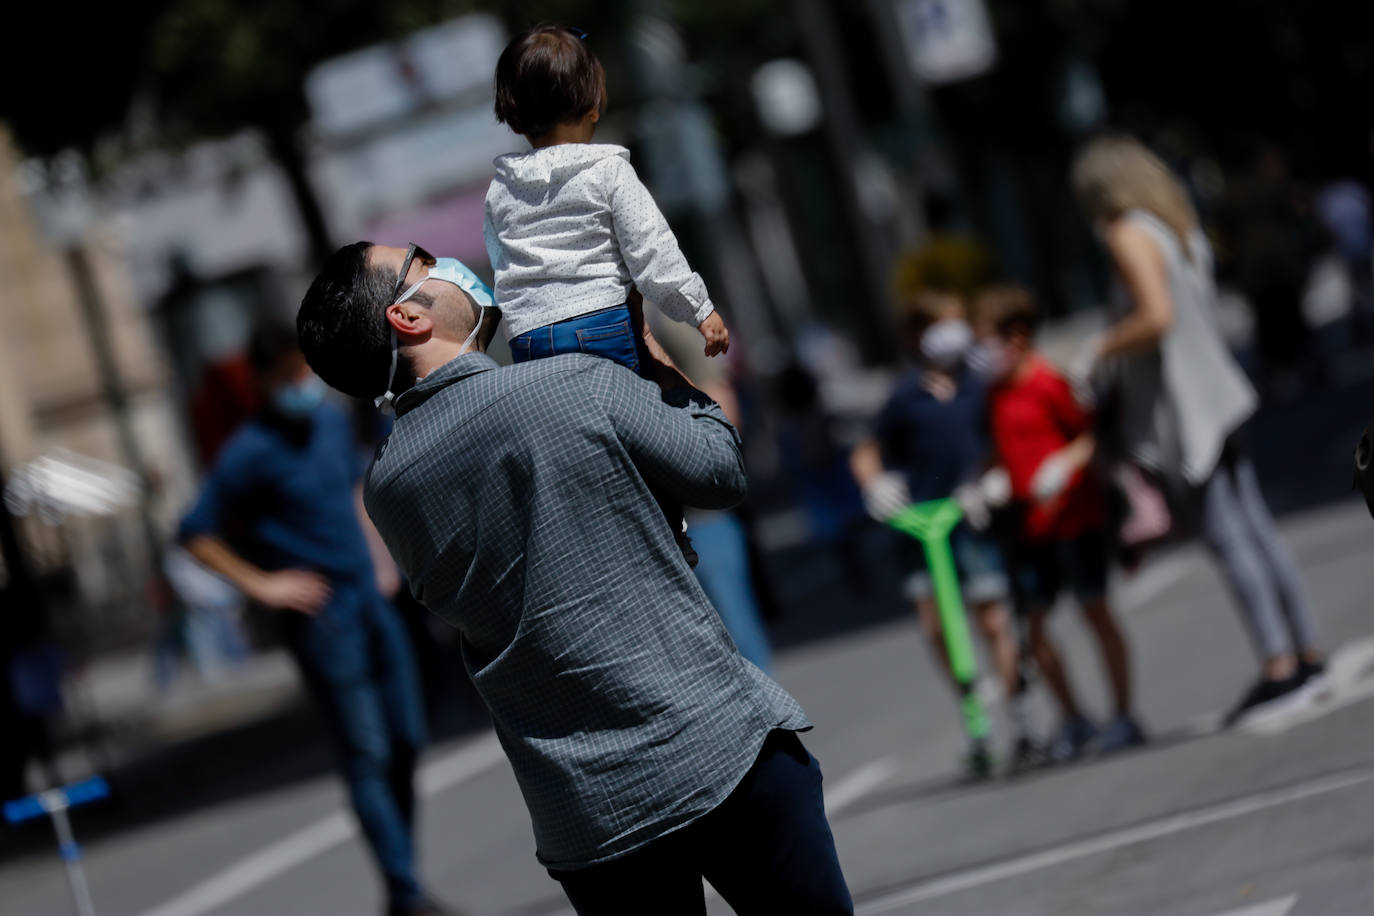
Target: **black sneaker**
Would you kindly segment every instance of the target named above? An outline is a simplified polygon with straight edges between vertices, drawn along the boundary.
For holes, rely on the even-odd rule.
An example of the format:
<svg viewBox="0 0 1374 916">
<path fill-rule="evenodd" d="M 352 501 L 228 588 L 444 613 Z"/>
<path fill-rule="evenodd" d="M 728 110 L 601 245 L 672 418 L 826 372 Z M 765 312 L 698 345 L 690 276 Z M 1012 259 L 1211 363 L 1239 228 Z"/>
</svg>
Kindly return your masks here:
<svg viewBox="0 0 1374 916">
<path fill-rule="evenodd" d="M 968 780 L 981 781 L 991 777 L 995 767 L 995 761 L 986 741 L 982 740 L 975 740 L 970 746 L 963 760 L 963 765 L 965 776 Z"/>
<path fill-rule="evenodd" d="M 1331 683 L 1326 673 L 1326 666 L 1324 662 L 1311 662 L 1299 660 L 1296 676 L 1305 694 L 1314 697 L 1323 697 L 1331 692 Z"/>
<path fill-rule="evenodd" d="M 1066 719 L 1062 725 L 1059 733 L 1050 746 L 1049 753 L 1052 760 L 1057 763 L 1064 763 L 1078 758 L 1089 752 L 1098 734 L 1096 727 L 1085 717 L 1080 716 L 1075 718 Z"/>
<path fill-rule="evenodd" d="M 1296 673 L 1285 679 L 1262 678 L 1250 688 L 1240 701 L 1227 715 L 1223 722 L 1223 727 L 1232 727 L 1243 719 L 1265 707 L 1291 696 L 1302 687 L 1303 682 L 1300 674 Z"/>
<path fill-rule="evenodd" d="M 1097 749 L 1101 753 L 1106 754 L 1125 749 L 1144 745 L 1147 741 L 1146 735 L 1134 718 L 1128 715 L 1122 715 L 1105 724 L 1099 733 Z"/>
<path fill-rule="evenodd" d="M 1016 776 L 1044 766 L 1049 761 L 1049 757 L 1045 749 L 1027 736 L 1023 735 L 1014 744 L 1008 767 L 1008 775 Z"/>
<path fill-rule="evenodd" d="M 1303 660 L 1299 660 L 1296 675 L 1303 685 L 1314 679 L 1325 675 L 1326 667 L 1325 662 L 1310 662 Z"/>
</svg>

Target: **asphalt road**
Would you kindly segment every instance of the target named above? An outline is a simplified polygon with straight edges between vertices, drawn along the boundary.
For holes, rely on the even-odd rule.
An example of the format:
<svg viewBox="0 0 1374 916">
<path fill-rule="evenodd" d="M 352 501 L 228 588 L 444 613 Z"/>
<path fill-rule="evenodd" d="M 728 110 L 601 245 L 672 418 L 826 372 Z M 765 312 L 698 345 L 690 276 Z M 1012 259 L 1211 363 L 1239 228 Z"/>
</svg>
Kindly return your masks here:
<svg viewBox="0 0 1374 916">
<path fill-rule="evenodd" d="M 1368 597 L 1374 586 L 1374 525 L 1361 506 L 1349 501 L 1287 520 L 1284 533 L 1297 550 L 1335 660 L 1335 697 L 1244 731 L 1216 732 L 1215 715 L 1235 700 L 1253 671 L 1249 644 L 1215 573 L 1195 549 L 1169 554 L 1115 590 L 1135 654 L 1140 710 L 1154 742 L 1138 752 L 974 785 L 959 782 L 956 765 L 962 746 L 956 709 L 909 620 L 889 620 L 783 652 L 776 672 L 818 725 L 804 740 L 822 762 L 838 849 L 861 914 L 1178 914 L 1182 916 L 1266 916 L 1374 913 L 1374 688 L 1374 626 Z M 331 777 L 317 773 L 100 835 L 87 845 L 87 872 L 101 916 L 265 916 L 380 913 L 380 890 Z M 425 874 L 437 896 L 475 915 L 569 913 L 557 887 L 535 863 L 528 821 L 512 776 L 489 734 L 479 733 L 436 748 L 428 758 L 422 844 Z M 0 910 L 7 916 L 71 913 L 56 857 L 31 844 L 0 864 Z M 1071 606 L 1059 608 L 1055 627 L 1087 705 L 1104 713 L 1105 695 L 1093 652 Z M 1038 688 L 1037 725 L 1048 733 L 1054 719 Z M 718 899 L 711 912 L 730 912 Z"/>
</svg>

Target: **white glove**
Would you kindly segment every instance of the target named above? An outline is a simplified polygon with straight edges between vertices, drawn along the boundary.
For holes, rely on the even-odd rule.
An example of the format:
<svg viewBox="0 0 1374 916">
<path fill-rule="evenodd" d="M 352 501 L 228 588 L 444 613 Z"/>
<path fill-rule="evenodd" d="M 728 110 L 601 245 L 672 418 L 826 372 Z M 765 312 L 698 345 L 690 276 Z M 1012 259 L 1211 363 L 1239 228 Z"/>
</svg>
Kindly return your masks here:
<svg viewBox="0 0 1374 916">
<path fill-rule="evenodd" d="M 1012 489 L 1009 475 L 1003 467 L 997 467 L 989 470 L 977 482 L 984 501 L 989 508 L 1000 508 L 1005 506 L 1012 500 Z"/>
<path fill-rule="evenodd" d="M 953 498 L 962 510 L 965 521 L 976 531 L 984 531 L 989 527 L 991 520 L 989 506 L 978 482 L 962 484 L 954 490 Z"/>
<path fill-rule="evenodd" d="M 1062 453 L 1058 452 L 1045 459 L 1033 475 L 1031 482 L 1031 492 L 1034 499 L 1042 503 L 1051 501 L 1061 494 L 1071 481 L 1076 469 L 1068 457 Z"/>
<path fill-rule="evenodd" d="M 871 517 L 880 522 L 886 522 L 903 510 L 912 502 L 904 475 L 897 472 L 887 471 L 874 478 L 862 490 L 862 497 L 866 511 Z"/>
</svg>

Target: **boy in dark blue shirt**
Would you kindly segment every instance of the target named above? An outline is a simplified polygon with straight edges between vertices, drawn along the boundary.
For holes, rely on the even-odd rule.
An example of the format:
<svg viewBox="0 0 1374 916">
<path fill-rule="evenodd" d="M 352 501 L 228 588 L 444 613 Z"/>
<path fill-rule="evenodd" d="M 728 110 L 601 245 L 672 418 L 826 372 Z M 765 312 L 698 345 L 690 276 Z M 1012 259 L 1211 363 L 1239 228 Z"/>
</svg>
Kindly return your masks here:
<svg viewBox="0 0 1374 916">
<path fill-rule="evenodd" d="M 858 447 L 851 457 L 851 466 L 871 516 L 884 523 L 908 504 L 943 498 L 958 498 L 967 518 L 951 532 L 950 543 L 965 600 L 987 645 L 1006 695 L 1014 730 L 1013 767 L 1024 767 L 1038 755 L 1027 729 L 1016 633 L 1006 607 L 1009 587 L 999 549 L 992 538 L 974 528 L 986 526 L 988 501 L 983 490 L 996 488 L 996 475 L 985 474 L 990 451 L 986 435 L 987 382 L 967 364 L 973 337 L 958 296 L 927 292 L 918 301 L 916 309 L 902 319 L 903 348 L 915 357 L 915 364 L 903 373 L 874 424 L 873 437 Z M 951 671 L 932 583 L 921 547 L 912 539 L 903 539 L 903 551 L 910 571 L 904 583 L 904 596 L 913 601 L 921 628 L 947 675 Z M 973 740 L 965 761 L 971 773 L 985 776 L 992 766 L 989 748 Z"/>
</svg>

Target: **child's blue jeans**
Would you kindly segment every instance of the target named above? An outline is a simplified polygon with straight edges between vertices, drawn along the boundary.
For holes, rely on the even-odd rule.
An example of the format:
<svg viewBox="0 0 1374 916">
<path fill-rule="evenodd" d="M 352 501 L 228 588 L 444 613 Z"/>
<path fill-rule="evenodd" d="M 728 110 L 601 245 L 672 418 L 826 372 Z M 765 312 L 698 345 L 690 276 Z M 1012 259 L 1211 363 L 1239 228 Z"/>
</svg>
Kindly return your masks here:
<svg viewBox="0 0 1374 916">
<path fill-rule="evenodd" d="M 509 343 L 513 361 L 517 363 L 567 353 L 586 353 L 610 359 L 643 376 L 648 357 L 641 335 L 636 333 L 628 305 L 620 305 L 528 331 L 512 339 Z"/>
</svg>

